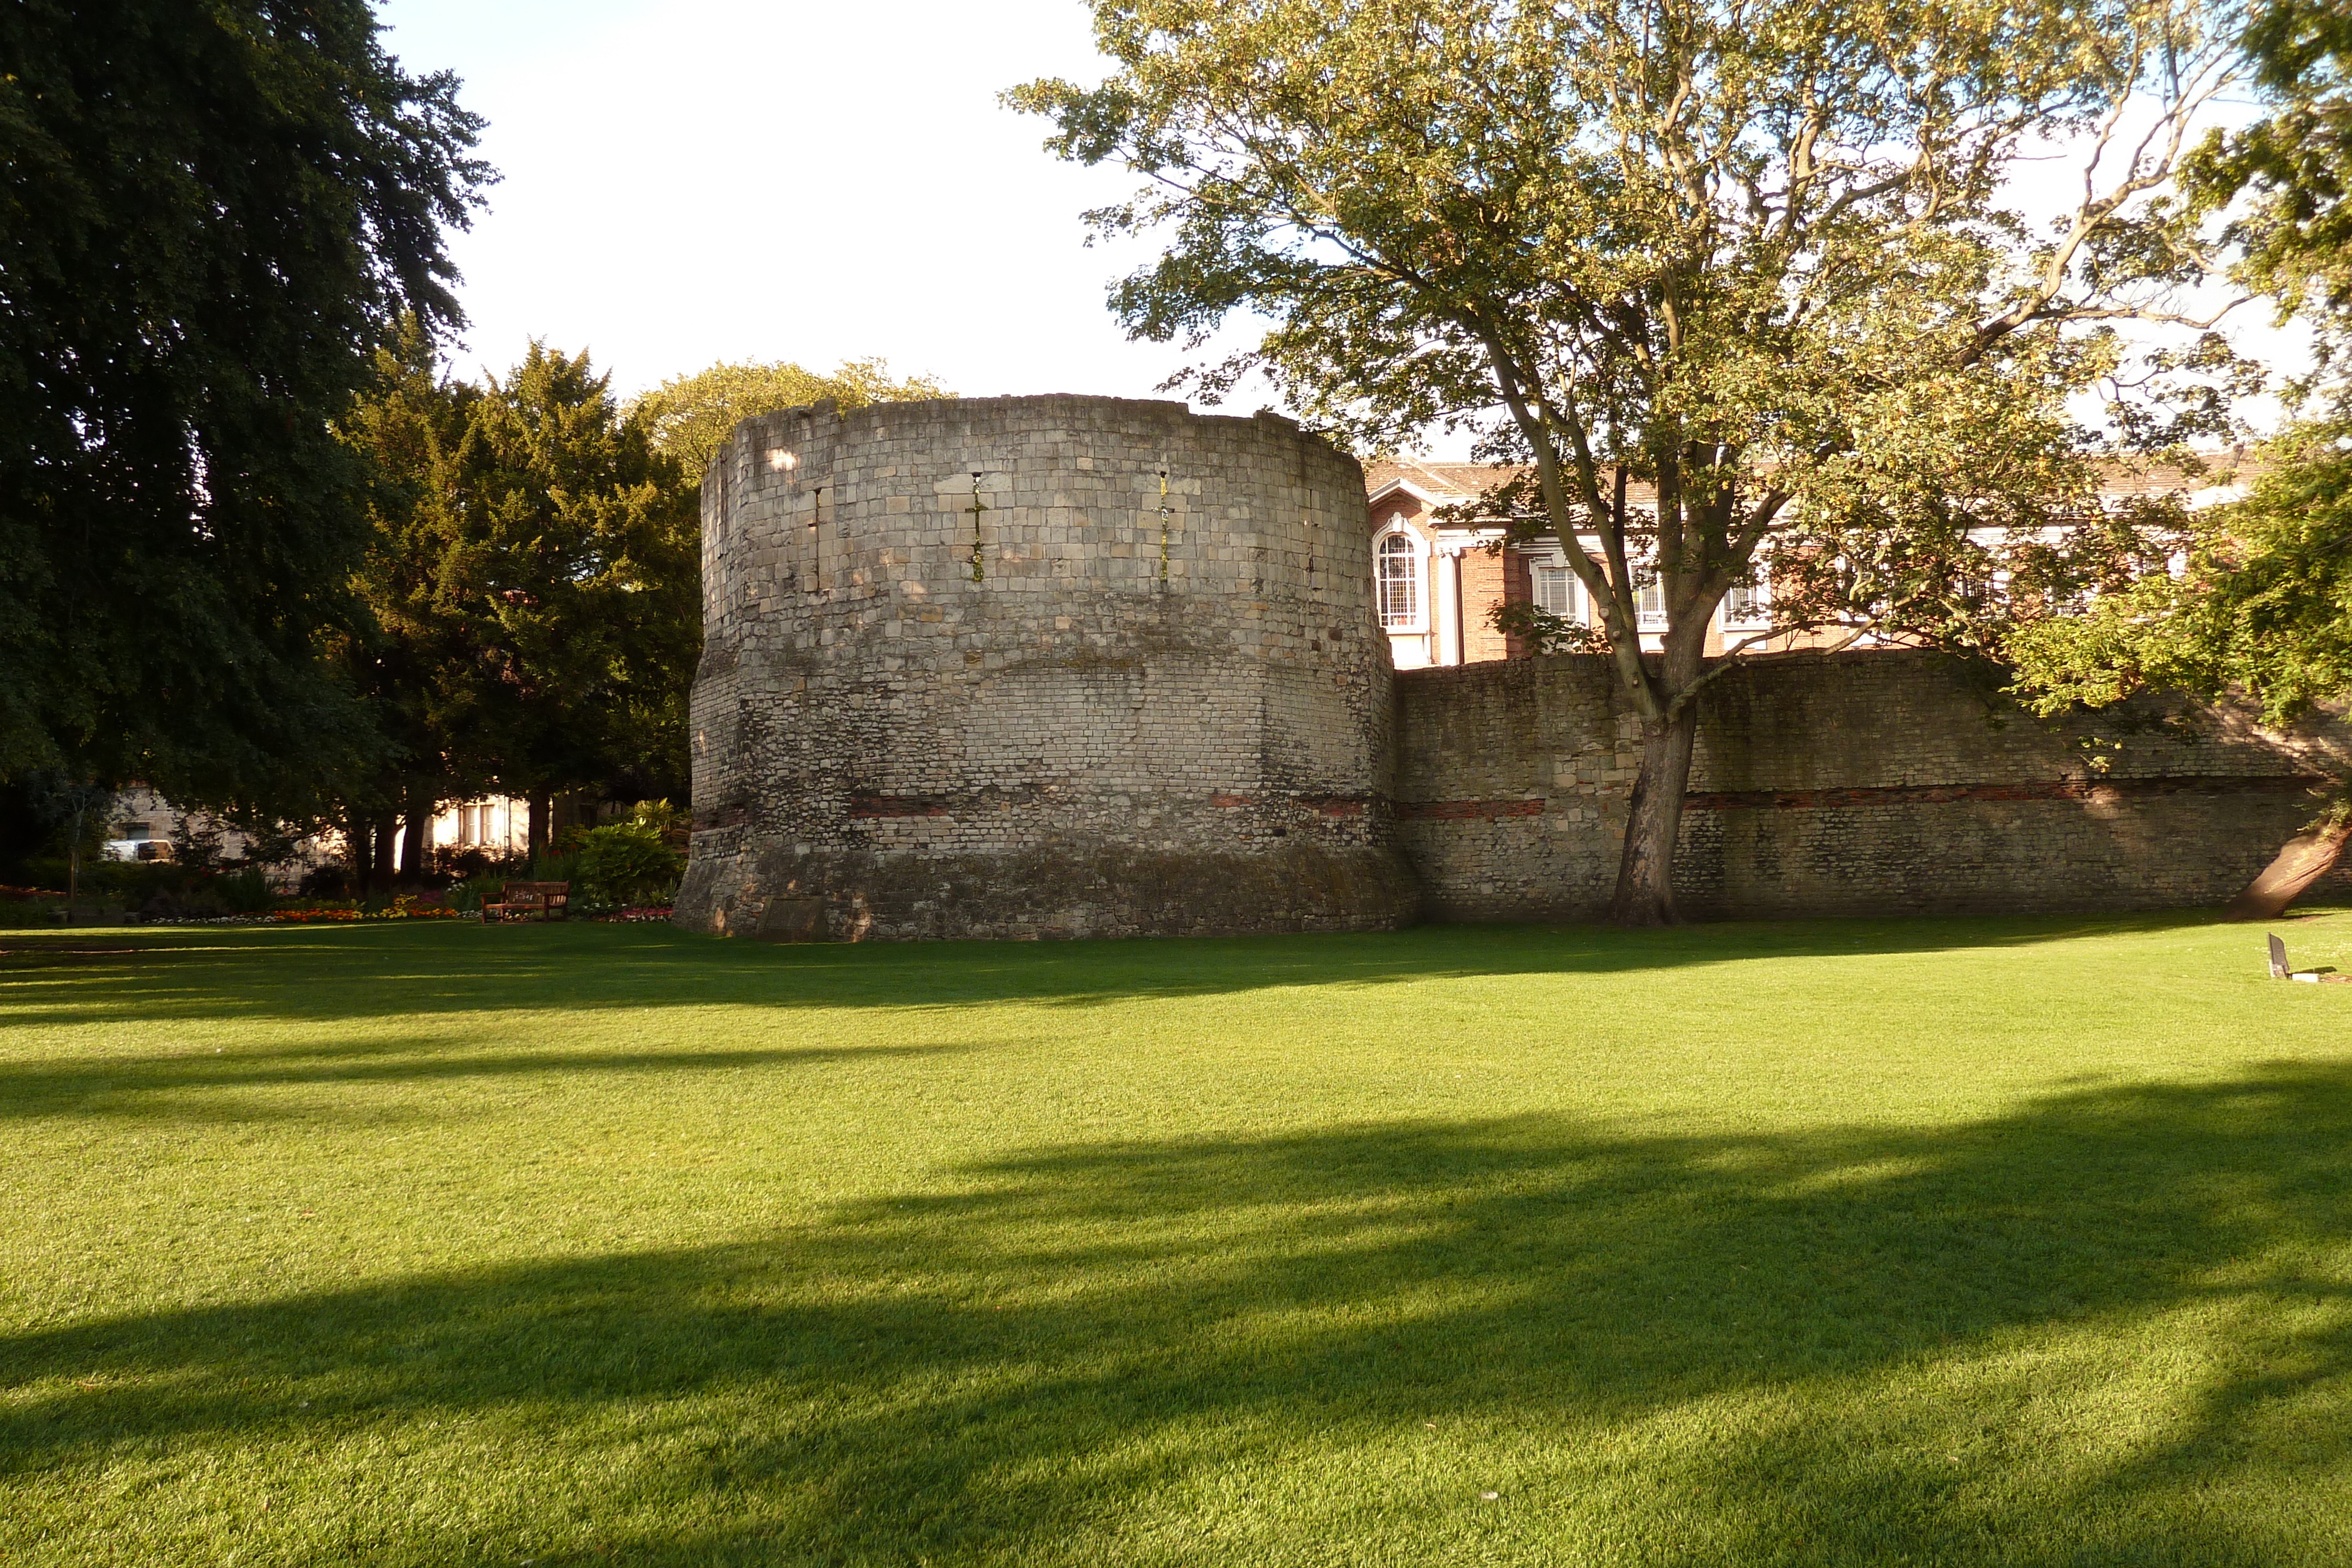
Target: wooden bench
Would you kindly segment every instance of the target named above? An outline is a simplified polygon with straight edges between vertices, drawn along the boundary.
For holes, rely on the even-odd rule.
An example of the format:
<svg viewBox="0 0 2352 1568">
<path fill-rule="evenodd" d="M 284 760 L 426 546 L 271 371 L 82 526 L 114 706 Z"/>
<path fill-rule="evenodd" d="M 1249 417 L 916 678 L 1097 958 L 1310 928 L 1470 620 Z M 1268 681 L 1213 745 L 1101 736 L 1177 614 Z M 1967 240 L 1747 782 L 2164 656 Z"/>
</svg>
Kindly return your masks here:
<svg viewBox="0 0 2352 1568">
<path fill-rule="evenodd" d="M 481 905 L 483 922 L 537 919 L 542 922 L 566 918 L 569 882 L 508 882 L 503 884 L 499 901 Z"/>
</svg>

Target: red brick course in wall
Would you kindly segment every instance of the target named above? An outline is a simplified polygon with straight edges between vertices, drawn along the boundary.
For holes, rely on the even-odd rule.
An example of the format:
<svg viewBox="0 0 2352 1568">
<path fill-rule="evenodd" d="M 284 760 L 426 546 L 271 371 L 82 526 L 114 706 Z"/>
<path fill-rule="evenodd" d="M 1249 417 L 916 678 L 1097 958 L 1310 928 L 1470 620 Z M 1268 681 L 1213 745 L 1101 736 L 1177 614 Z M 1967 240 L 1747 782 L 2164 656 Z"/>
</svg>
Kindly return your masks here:
<svg viewBox="0 0 2352 1568">
<path fill-rule="evenodd" d="M 2238 793 L 2306 794 L 2327 782 L 2322 776 L 2300 773 L 2276 776 L 2073 779 L 2066 779 L 1998 784 L 1875 787 L 1787 791 L 1769 790 L 1694 792 L 1685 796 L 1685 811 L 1750 810 L 1831 810 L 1871 805 L 2069 800 L 2109 806 L 2131 798 L 2187 793 Z"/>
<path fill-rule="evenodd" d="M 1454 821 L 1469 820 L 1491 820 L 1502 817 L 1541 816 L 1546 809 L 1546 801 L 1538 800 L 1402 801 L 1396 806 L 1399 820 Z"/>
</svg>

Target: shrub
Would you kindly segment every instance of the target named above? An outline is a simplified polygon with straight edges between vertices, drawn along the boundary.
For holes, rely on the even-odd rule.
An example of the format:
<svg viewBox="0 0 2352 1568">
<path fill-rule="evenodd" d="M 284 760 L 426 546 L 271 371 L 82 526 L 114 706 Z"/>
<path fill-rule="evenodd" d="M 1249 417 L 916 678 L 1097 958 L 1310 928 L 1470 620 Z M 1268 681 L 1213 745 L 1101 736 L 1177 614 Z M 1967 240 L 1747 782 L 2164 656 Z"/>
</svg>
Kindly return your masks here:
<svg viewBox="0 0 2352 1568">
<path fill-rule="evenodd" d="M 570 880 L 584 901 L 613 905 L 630 905 L 665 902 L 674 894 L 683 869 L 683 858 L 664 841 L 660 826 L 643 817 L 583 831 L 576 836 Z"/>
<path fill-rule="evenodd" d="M 241 915 L 266 913 L 275 905 L 275 894 L 268 879 L 258 866 L 251 866 L 220 876 L 213 886 L 229 913 Z"/>
<path fill-rule="evenodd" d="M 483 875 L 466 878 L 452 883 L 444 894 L 444 901 L 447 907 L 464 913 L 477 913 L 485 902 L 490 901 L 501 889 L 506 878 L 502 876 Z"/>
<path fill-rule="evenodd" d="M 313 900 L 343 898 L 349 894 L 352 880 L 349 868 L 339 862 L 329 862 L 311 868 L 301 877 L 299 890 L 303 897 Z"/>
<path fill-rule="evenodd" d="M 0 930 L 48 926 L 57 924 L 56 910 L 62 905 L 62 896 L 44 899 L 0 896 Z"/>
<path fill-rule="evenodd" d="M 686 815 L 666 800 L 638 801 L 633 810 L 632 824 L 651 831 L 674 848 L 682 847 L 686 843 L 688 824 Z"/>
</svg>

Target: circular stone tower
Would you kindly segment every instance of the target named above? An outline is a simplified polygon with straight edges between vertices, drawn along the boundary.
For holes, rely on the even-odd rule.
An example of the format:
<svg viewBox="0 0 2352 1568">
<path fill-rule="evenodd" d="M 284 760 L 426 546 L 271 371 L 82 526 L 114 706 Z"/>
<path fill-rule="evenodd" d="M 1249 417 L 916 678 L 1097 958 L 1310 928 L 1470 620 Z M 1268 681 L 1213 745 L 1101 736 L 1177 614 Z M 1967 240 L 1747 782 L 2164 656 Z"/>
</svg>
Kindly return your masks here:
<svg viewBox="0 0 2352 1568">
<path fill-rule="evenodd" d="M 792 939 L 1059 936 L 1389 928 L 1412 918 L 1418 890 L 1393 842 L 1386 786 L 1391 668 L 1373 610 L 1362 476 L 1356 462 L 1284 419 L 1195 416 L 1182 403 L 1045 396 L 798 409 L 744 422 L 712 462 L 702 488 L 706 647 L 692 696 L 694 835 L 676 919 L 693 929 Z"/>
</svg>

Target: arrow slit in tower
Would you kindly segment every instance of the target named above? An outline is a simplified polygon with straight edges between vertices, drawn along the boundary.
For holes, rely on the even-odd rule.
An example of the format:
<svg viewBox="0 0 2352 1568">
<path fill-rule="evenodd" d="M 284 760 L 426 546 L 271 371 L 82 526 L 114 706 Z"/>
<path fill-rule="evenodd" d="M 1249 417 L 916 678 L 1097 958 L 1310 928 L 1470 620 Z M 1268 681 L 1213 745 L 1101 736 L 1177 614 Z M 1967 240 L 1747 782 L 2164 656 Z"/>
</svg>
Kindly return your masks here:
<svg viewBox="0 0 2352 1568">
<path fill-rule="evenodd" d="M 1159 580 L 1163 587 L 1168 583 L 1169 574 L 1171 520 L 1171 509 L 1169 503 L 1169 470 L 1164 466 L 1159 471 L 1160 499 L 1159 512 L 1160 526 L 1159 566 Z"/>
<path fill-rule="evenodd" d="M 985 506 L 981 497 L 981 482 L 983 471 L 972 471 L 972 501 L 965 509 L 973 517 L 973 532 L 970 560 L 971 574 L 971 580 L 977 584 L 984 580 L 983 549 L 981 520 L 983 513 L 993 508 Z"/>
</svg>

